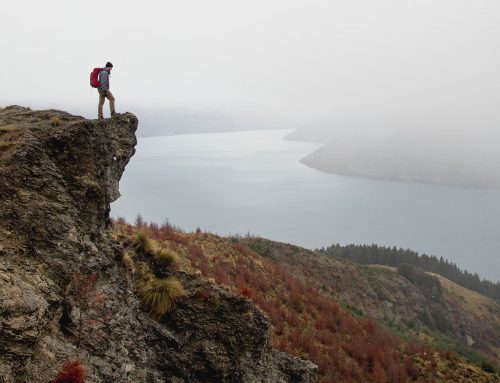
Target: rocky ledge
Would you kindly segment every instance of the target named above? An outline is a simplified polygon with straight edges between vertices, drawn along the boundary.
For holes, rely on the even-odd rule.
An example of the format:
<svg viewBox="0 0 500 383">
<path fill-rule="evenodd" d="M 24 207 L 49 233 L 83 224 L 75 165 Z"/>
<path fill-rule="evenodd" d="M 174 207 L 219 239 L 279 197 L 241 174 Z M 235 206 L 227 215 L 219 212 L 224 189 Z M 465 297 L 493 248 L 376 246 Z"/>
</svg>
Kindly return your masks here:
<svg viewBox="0 0 500 383">
<path fill-rule="evenodd" d="M 56 110 L 35 111 L 19 106 L 0 108 L 0 383 L 23 382 L 46 383 L 54 379 L 64 362 L 78 358 L 88 371 L 88 382 L 313 382 L 316 366 L 273 349 L 270 345 L 267 319 L 248 299 L 235 296 L 194 275 L 176 270 L 176 275 L 188 292 L 168 313 L 156 319 L 141 310 L 140 301 L 130 280 L 117 260 L 123 250 L 108 237 L 110 203 L 119 197 L 118 184 L 126 165 L 135 152 L 137 118 L 128 112 L 102 121 L 87 119 Z M 93 276 L 102 296 L 106 297 L 102 304 L 106 311 L 105 320 L 80 321 L 83 304 L 77 305 L 68 290 L 75 276 Z M 217 301 L 217 305 L 198 298 L 199 292 L 208 290 Z M 82 322 L 90 328 L 90 336 L 80 337 Z"/>
</svg>

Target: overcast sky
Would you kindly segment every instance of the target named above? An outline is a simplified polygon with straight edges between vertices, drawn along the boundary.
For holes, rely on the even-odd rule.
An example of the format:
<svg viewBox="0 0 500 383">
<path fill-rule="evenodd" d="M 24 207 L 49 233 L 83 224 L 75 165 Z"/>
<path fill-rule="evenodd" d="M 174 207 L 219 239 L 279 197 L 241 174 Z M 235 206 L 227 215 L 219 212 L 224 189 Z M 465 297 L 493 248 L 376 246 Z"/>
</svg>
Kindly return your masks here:
<svg viewBox="0 0 500 383">
<path fill-rule="evenodd" d="M 500 0 L 264 0 L 92 1 L 18 0 L 2 2 L 0 17 L 0 34 L 2 41 L 0 68 L 0 105 L 15 104 L 83 110 L 95 108 L 96 92 L 90 88 L 88 79 L 91 69 L 111 61 L 115 65 L 110 83 L 118 105 L 161 106 L 265 113 L 301 123 L 320 116 L 338 113 L 355 118 L 396 115 L 432 120 L 433 116 L 453 115 L 455 119 L 481 122 L 496 127 L 500 105 Z"/>
</svg>

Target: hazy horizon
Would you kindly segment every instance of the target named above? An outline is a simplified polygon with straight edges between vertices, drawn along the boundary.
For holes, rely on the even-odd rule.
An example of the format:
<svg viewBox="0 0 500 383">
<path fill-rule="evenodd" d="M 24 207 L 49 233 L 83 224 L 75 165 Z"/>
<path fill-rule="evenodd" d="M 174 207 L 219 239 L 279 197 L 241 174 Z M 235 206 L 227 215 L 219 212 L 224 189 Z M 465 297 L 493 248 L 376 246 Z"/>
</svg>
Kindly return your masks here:
<svg viewBox="0 0 500 383">
<path fill-rule="evenodd" d="M 319 128 L 327 131 L 327 136 L 349 136 L 358 150 L 364 147 L 357 141 L 360 136 L 364 145 L 376 146 L 374 158 L 388 147 L 401 151 L 403 157 L 426 156 L 427 151 L 438 154 L 446 159 L 440 166 L 456 173 L 457 158 L 469 165 L 469 157 L 459 156 L 463 150 L 476 165 L 471 168 L 495 173 L 500 163 L 495 145 L 500 141 L 500 21 L 500 3 L 496 1 L 444 0 L 439 1 L 385 0 L 300 1 L 294 0 L 239 2 L 224 0 L 205 2 L 200 0 L 131 2 L 111 0 L 106 2 L 49 0 L 43 2 L 30 1 L 4 3 L 0 17 L 0 31 L 4 37 L 3 58 L 0 68 L 0 105 L 19 104 L 39 108 L 65 109 L 91 118 L 96 116 L 97 93 L 88 85 L 91 68 L 113 62 L 111 89 L 117 99 L 117 111 L 138 110 L 140 119 L 147 122 L 137 133 L 142 134 L 154 124 L 203 124 L 227 127 L 268 127 L 290 128 L 314 126 L 314 121 L 320 121 Z M 171 119 L 163 120 L 153 113 L 162 114 L 166 110 L 174 111 Z"/>
<path fill-rule="evenodd" d="M 350 127 L 361 131 L 374 127 L 382 132 L 395 125 L 402 130 L 415 128 L 399 123 L 409 116 L 421 122 L 417 128 L 422 131 L 454 128 L 449 126 L 436 126 L 435 120 L 461 121 L 460 129 L 490 134 L 499 123 L 500 83 L 498 46 L 500 42 L 499 3 L 492 1 L 361 1 L 255 1 L 248 3 L 220 0 L 209 2 L 191 0 L 155 2 L 106 1 L 69 2 L 50 0 L 44 2 L 30 1 L 4 3 L 0 17 L 0 31 L 5 39 L 0 75 L 4 91 L 0 95 L 0 105 L 19 104 L 35 107 L 67 109 L 91 114 L 97 101 L 96 93 L 87 83 L 92 67 L 103 65 L 108 60 L 114 63 L 111 85 L 119 107 L 200 109 L 233 114 L 267 116 L 297 126 L 325 116 L 350 122 Z"/>
</svg>

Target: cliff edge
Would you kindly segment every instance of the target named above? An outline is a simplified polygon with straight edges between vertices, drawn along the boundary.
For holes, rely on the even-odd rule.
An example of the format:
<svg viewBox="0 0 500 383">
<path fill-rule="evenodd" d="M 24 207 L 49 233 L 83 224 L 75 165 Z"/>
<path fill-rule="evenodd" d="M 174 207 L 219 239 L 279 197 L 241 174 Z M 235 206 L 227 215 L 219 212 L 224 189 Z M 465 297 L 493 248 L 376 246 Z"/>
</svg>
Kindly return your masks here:
<svg viewBox="0 0 500 383">
<path fill-rule="evenodd" d="M 87 119 L 56 110 L 34 111 L 17 106 L 0 109 L 0 383 L 48 382 L 54 379 L 65 361 L 79 358 L 87 370 L 89 382 L 314 382 L 316 365 L 275 350 L 270 345 L 267 319 L 249 300 L 234 295 L 197 276 L 179 270 L 171 271 L 183 285 L 186 293 L 167 314 L 155 319 L 143 311 L 134 286 L 119 260 L 125 250 L 108 237 L 110 203 L 119 197 L 118 184 L 126 165 L 135 152 L 137 119 L 133 114 L 126 113 L 101 121 Z M 76 305 L 75 296 L 68 293 L 77 276 L 91 276 L 102 298 L 100 302 L 107 315 L 93 320 L 81 321 L 84 304 Z M 200 292 L 210 291 L 211 301 L 200 299 Z M 86 338 L 81 336 L 83 324 L 87 328 Z"/>
</svg>

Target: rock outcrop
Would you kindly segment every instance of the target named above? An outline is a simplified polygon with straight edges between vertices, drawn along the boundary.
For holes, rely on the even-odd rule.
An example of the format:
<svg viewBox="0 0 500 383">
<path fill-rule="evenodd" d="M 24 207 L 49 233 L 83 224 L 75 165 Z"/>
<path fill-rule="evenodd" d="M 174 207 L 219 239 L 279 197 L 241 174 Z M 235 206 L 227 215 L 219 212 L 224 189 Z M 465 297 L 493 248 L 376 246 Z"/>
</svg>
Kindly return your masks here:
<svg viewBox="0 0 500 383">
<path fill-rule="evenodd" d="M 89 120 L 56 110 L 38 111 L 12 106 L 0 110 L 0 383 L 48 382 L 54 379 L 63 362 L 75 358 L 81 359 L 89 373 L 88 382 L 313 382 L 316 367 L 312 364 L 272 349 L 268 336 L 268 322 L 261 312 L 248 300 L 233 295 L 196 276 L 178 270 L 176 274 L 188 293 L 174 308 L 160 319 L 155 320 L 141 310 L 139 300 L 130 281 L 116 260 L 122 251 L 108 236 L 110 203 L 119 197 L 118 184 L 125 167 L 135 151 L 137 118 L 128 112 L 103 121 Z M 75 337 L 75 309 L 68 297 L 68 285 L 77 273 L 97 275 L 98 290 L 106 297 L 105 304 L 109 317 L 97 326 L 102 337 L 84 342 Z M 217 300 L 217 304 L 196 298 L 196 293 L 209 289 Z"/>
</svg>

